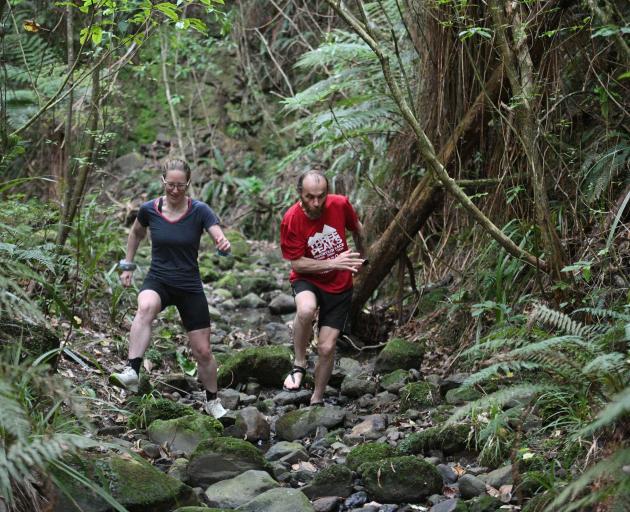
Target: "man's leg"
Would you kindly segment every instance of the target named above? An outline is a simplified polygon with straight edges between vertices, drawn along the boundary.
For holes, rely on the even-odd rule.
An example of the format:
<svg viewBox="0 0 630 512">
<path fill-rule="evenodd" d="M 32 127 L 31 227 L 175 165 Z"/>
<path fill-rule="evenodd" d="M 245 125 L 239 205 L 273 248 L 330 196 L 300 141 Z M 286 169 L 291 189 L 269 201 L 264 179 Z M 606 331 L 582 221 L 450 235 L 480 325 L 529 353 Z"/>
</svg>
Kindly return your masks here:
<svg viewBox="0 0 630 512">
<path fill-rule="evenodd" d="M 138 296 L 138 308 L 130 329 L 129 344 L 129 359 L 142 358 L 150 343 L 150 339 L 152 330 L 152 323 L 161 310 L 161 299 L 157 292 L 150 290 L 142 290 Z"/>
<path fill-rule="evenodd" d="M 187 332 L 193 357 L 197 362 L 199 379 L 206 390 L 213 394 L 217 392 L 217 364 L 210 347 L 210 327 Z"/>
<path fill-rule="evenodd" d="M 319 333 L 318 346 L 318 359 L 315 369 L 315 384 L 314 391 L 311 397 L 311 404 L 323 401 L 325 389 L 328 383 L 334 367 L 334 358 L 336 343 L 340 330 L 327 326 L 321 326 Z"/>
<path fill-rule="evenodd" d="M 295 297 L 296 307 L 297 311 L 293 325 L 294 347 L 295 356 L 294 365 L 306 368 L 306 353 L 307 347 L 312 335 L 312 324 L 317 308 L 317 302 L 315 294 L 307 289 L 298 293 Z M 301 385 L 304 374 L 296 372 L 287 376 L 284 382 L 284 387 L 289 390 L 294 389 L 298 389 Z"/>
</svg>

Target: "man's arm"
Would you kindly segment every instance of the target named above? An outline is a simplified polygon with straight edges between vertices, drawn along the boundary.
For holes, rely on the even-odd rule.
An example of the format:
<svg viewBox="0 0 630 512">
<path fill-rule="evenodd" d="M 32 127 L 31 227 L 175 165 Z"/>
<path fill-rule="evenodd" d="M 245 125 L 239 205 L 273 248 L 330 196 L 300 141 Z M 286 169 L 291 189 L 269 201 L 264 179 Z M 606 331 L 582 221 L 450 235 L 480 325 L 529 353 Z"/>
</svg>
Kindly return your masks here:
<svg viewBox="0 0 630 512">
<path fill-rule="evenodd" d="M 294 271 L 298 273 L 320 273 L 333 270 L 348 270 L 354 273 L 362 266 L 364 260 L 360 257 L 360 253 L 348 250 L 341 253 L 333 259 L 317 260 L 311 258 L 303 257 L 295 260 L 291 260 L 291 265 Z"/>
</svg>

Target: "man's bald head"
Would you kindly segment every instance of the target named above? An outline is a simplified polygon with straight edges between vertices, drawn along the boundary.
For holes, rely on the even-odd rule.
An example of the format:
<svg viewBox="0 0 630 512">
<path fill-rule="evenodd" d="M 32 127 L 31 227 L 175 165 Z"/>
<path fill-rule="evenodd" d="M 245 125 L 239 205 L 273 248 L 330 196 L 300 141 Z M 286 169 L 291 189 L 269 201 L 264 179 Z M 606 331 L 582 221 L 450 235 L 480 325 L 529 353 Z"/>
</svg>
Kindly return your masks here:
<svg viewBox="0 0 630 512">
<path fill-rule="evenodd" d="M 312 184 L 317 184 L 318 186 L 322 180 L 325 184 L 325 191 L 327 194 L 329 186 L 328 179 L 322 172 L 315 170 L 310 170 L 303 173 L 298 177 L 297 186 L 297 190 L 301 197 L 304 187 L 304 181 L 306 180 Z"/>
</svg>

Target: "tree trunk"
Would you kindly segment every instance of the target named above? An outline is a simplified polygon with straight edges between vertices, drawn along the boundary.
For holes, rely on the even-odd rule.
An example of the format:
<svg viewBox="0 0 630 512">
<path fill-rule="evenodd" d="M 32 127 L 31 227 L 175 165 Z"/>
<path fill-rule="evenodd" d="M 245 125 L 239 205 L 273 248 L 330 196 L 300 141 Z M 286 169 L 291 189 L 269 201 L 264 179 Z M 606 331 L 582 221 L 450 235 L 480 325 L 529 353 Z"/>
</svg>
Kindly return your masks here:
<svg viewBox="0 0 630 512">
<path fill-rule="evenodd" d="M 550 270 L 556 279 L 561 279 L 561 269 L 566 265 L 566 256 L 551 217 L 540 150 L 538 146 L 538 128 L 534 101 L 539 92 L 534 79 L 533 63 L 529 49 L 525 24 L 522 17 L 520 4 L 506 4 L 506 11 L 503 3 L 496 0 L 491 0 L 490 7 L 505 69 L 511 87 L 513 99 L 519 103 L 515 107 L 516 121 L 513 128 L 519 138 L 525 153 L 531 177 L 537 223 L 541 232 L 545 253 L 549 259 Z M 507 32 L 507 27 L 511 27 L 511 38 Z"/>
<path fill-rule="evenodd" d="M 359 313 L 372 294 L 388 274 L 401 253 L 405 251 L 435 209 L 443 202 L 445 188 L 428 173 L 418 184 L 380 237 L 368 250 L 368 258 L 371 264 L 368 272 L 360 273 L 355 280 L 351 316 L 352 321 L 356 321 Z M 501 78 L 503 70 L 500 65 L 493 73 L 481 92 L 453 131 L 437 157 L 447 166 L 455 154 L 458 141 L 462 138 L 469 138 L 469 132 L 478 130 L 479 124 L 475 122 L 479 117 L 488 101 L 494 102 L 500 92 Z"/>
<path fill-rule="evenodd" d="M 444 166 L 436 154 L 433 145 L 422 128 L 417 118 L 404 98 L 399 86 L 392 74 L 389 59 L 383 52 L 378 41 L 374 39 L 369 23 L 362 24 L 353 16 L 339 0 L 327 0 L 328 4 L 334 9 L 370 47 L 380 61 L 382 70 L 387 84 L 394 100 L 398 106 L 401 114 L 414 132 L 419 151 L 432 173 L 488 234 L 494 239 L 511 255 L 537 268 L 547 271 L 547 264 L 535 256 L 529 253 L 515 243 L 508 237 L 479 209 L 449 175 Z M 363 14 L 363 5 L 359 1 L 359 8 Z"/>
<path fill-rule="evenodd" d="M 75 183 L 73 189 L 70 202 L 67 209 L 67 214 L 61 219 L 58 232 L 57 241 L 58 249 L 61 249 L 65 244 L 69 235 L 71 226 L 79 210 L 85 191 L 89 171 L 94 167 L 97 156 L 98 148 L 98 133 L 100 90 L 100 70 L 97 65 L 92 72 L 91 104 L 90 105 L 90 125 L 89 129 L 90 137 L 90 142 L 85 152 L 85 162 L 81 166 Z"/>
</svg>

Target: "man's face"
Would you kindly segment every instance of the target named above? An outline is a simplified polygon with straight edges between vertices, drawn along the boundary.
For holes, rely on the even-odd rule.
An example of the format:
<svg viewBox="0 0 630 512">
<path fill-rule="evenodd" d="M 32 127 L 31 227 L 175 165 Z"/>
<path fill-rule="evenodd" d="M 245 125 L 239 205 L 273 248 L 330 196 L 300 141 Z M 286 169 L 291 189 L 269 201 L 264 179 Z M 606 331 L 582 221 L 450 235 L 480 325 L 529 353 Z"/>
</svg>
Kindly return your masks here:
<svg viewBox="0 0 630 512">
<path fill-rule="evenodd" d="M 305 177 L 302 186 L 302 191 L 300 196 L 302 208 L 308 217 L 312 219 L 316 219 L 320 217 L 323 211 L 327 194 L 327 185 L 325 179 L 316 175 L 310 175 Z"/>
</svg>

